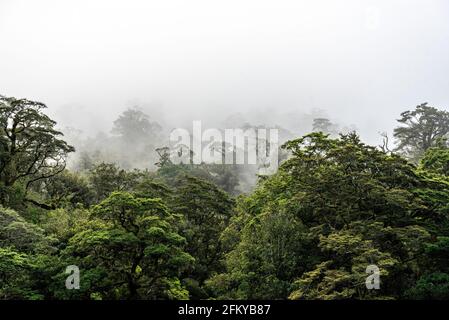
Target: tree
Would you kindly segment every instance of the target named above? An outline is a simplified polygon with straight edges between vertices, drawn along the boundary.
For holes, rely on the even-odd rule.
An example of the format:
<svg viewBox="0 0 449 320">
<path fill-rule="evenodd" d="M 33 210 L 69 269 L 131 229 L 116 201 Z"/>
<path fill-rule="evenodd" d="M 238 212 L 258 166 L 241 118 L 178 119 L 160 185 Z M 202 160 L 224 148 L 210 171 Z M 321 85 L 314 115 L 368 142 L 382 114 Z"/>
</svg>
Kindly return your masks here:
<svg viewBox="0 0 449 320">
<path fill-rule="evenodd" d="M 436 224 L 429 224 L 428 228 L 436 233 L 434 241 L 425 246 L 425 254 L 422 258 L 423 269 L 423 273 L 414 286 L 405 292 L 405 296 L 410 299 L 441 300 L 447 300 L 449 297 L 449 288 L 448 284 L 449 274 L 449 268 L 447 262 L 449 258 L 449 160 L 449 149 L 444 141 L 438 141 L 436 146 L 429 148 L 425 153 L 419 164 L 419 173 L 426 182 L 425 186 L 416 191 L 423 200 L 427 208 L 432 208 L 428 212 L 428 216 L 432 217 Z"/>
<path fill-rule="evenodd" d="M 420 278 L 415 286 L 411 289 L 406 292 L 407 299 L 418 300 L 449 300 L 449 274 L 445 273 L 431 273 Z"/>
<path fill-rule="evenodd" d="M 148 115 L 136 107 L 125 110 L 114 122 L 113 127 L 111 132 L 119 137 L 112 146 L 118 156 L 117 161 L 123 168 L 147 168 L 153 165 L 156 159 L 156 155 L 154 151 L 161 143 L 162 138 L 161 133 L 162 128 L 157 122 L 151 121 Z"/>
<path fill-rule="evenodd" d="M 124 141 L 134 144 L 137 142 L 144 141 L 152 140 L 158 135 L 161 130 L 161 126 L 156 122 L 151 122 L 148 115 L 136 108 L 130 108 L 123 112 L 114 123 L 112 133 L 117 134 L 124 139 Z"/>
<path fill-rule="evenodd" d="M 230 194 L 235 195 L 237 192 L 237 187 L 239 184 L 239 166 L 235 165 L 204 163 L 199 164 L 187 163 L 174 164 L 170 159 L 170 149 L 166 147 L 156 149 L 159 156 L 159 161 L 155 164 L 158 168 L 157 174 L 163 179 L 165 180 L 168 185 L 175 186 L 180 180 L 179 178 L 186 174 L 192 176 L 208 181 L 218 186 Z"/>
<path fill-rule="evenodd" d="M 419 105 L 413 110 L 406 111 L 401 114 L 401 118 L 396 121 L 404 125 L 394 129 L 394 136 L 398 142 L 397 150 L 403 152 L 405 155 L 414 160 L 418 160 L 423 154 L 427 150 L 435 145 L 439 139 L 444 138 L 449 132 L 449 112 L 438 109 L 427 105 L 427 102 Z"/>
<path fill-rule="evenodd" d="M 281 199 L 268 206 L 258 215 L 254 217 L 250 212 L 257 209 L 251 206 L 256 205 L 251 198 L 239 202 L 238 215 L 233 218 L 231 223 L 222 236 L 223 245 L 226 258 L 225 264 L 227 272 L 214 275 L 206 282 L 206 286 L 218 299 L 273 299 L 284 298 L 288 296 L 293 278 L 305 271 L 304 266 L 310 263 L 310 252 L 311 244 L 305 233 L 305 227 L 284 207 Z"/>
<path fill-rule="evenodd" d="M 25 220 L 16 212 L 10 209 L 6 209 L 0 206 L 0 299 L 43 299 L 46 295 L 50 277 L 49 272 L 55 261 L 49 256 L 55 252 L 52 238 L 45 236 L 43 229 Z"/>
<path fill-rule="evenodd" d="M 31 101 L 26 99 L 17 99 L 0 96 L 0 183 L 2 188 L 10 189 L 17 181 L 22 181 L 27 189 L 33 182 L 51 177 L 63 171 L 66 165 L 66 156 L 75 149 L 60 138 L 63 134 L 55 129 L 56 122 L 51 119 L 42 112 L 46 107 L 43 103 Z M 0 203 L 5 204 L 9 201 L 7 192 L 0 192 Z"/>
<path fill-rule="evenodd" d="M 0 247 L 13 247 L 21 252 L 30 253 L 45 252 L 49 250 L 50 239 L 45 236 L 43 229 L 34 224 L 27 221 L 16 212 L 13 210 L 0 207 Z"/>
<path fill-rule="evenodd" d="M 32 269 L 32 266 L 27 255 L 23 253 L 18 252 L 11 248 L 0 248 L 0 299 L 4 300 L 7 299 L 32 299 L 37 294 L 29 288 L 30 280 L 28 270 Z"/>
<path fill-rule="evenodd" d="M 213 184 L 204 180 L 186 175 L 180 178 L 179 185 L 176 190 L 173 210 L 183 215 L 185 222 L 183 229 L 183 233 L 187 240 L 186 251 L 196 259 L 192 269 L 185 272 L 186 278 L 193 279 L 198 283 L 198 286 L 194 285 L 195 288 L 189 288 L 200 294 L 200 288 L 208 277 L 215 272 L 223 271 L 222 259 L 223 255 L 222 244 L 220 238 L 222 232 L 226 227 L 233 213 L 233 200 L 223 191 Z"/>
<path fill-rule="evenodd" d="M 439 140 L 435 146 L 428 149 L 424 155 L 420 162 L 420 167 L 424 170 L 430 171 L 440 175 L 449 176 L 449 148 L 445 140 Z"/>
<path fill-rule="evenodd" d="M 284 146 L 292 156 L 282 164 L 277 174 L 261 181 L 255 191 L 240 206 L 239 215 L 225 232 L 232 235 L 234 245 L 226 256 L 226 272 L 212 278 L 208 283 L 219 297 L 247 299 L 336 299 L 340 298 L 367 299 L 400 298 L 406 289 L 414 284 L 422 267 L 420 259 L 425 253 L 425 247 L 435 235 L 437 223 L 434 209 L 426 205 L 415 191 L 426 184 L 416 173 L 414 167 L 398 155 L 386 153 L 362 143 L 356 134 L 341 135 L 339 139 L 331 139 L 321 133 L 315 133 L 287 142 Z M 366 277 L 365 270 L 369 264 L 377 264 L 381 270 L 382 280 L 382 291 L 368 292 L 363 281 Z"/>
<path fill-rule="evenodd" d="M 170 159 L 170 151 L 169 147 L 162 147 L 160 148 L 156 148 L 155 150 L 157 153 L 159 157 L 159 159 L 157 163 L 154 164 L 159 168 L 172 165 L 172 161 Z"/>
<path fill-rule="evenodd" d="M 449 258 L 449 237 L 445 236 L 438 237 L 435 242 L 431 243 L 426 246 L 426 253 L 425 260 L 426 268 L 424 274 L 419 279 L 413 287 L 406 291 L 405 296 L 410 299 L 423 299 L 427 300 L 431 299 L 436 300 L 447 300 L 449 297 L 449 268 L 447 262 Z"/>
<path fill-rule="evenodd" d="M 329 119 L 325 118 L 317 118 L 313 119 L 313 125 L 312 131 L 315 132 L 322 132 L 328 134 L 332 133 L 334 130 L 334 125 Z"/>
<path fill-rule="evenodd" d="M 185 239 L 177 233 L 177 217 L 170 212 L 160 199 L 138 198 L 127 192 L 113 192 L 109 197 L 93 208 L 92 213 L 92 223 L 90 227 L 72 237 L 64 253 L 65 261 L 74 263 L 84 270 L 81 281 L 84 285 L 76 292 L 67 296 L 67 291 L 60 288 L 55 289 L 57 295 L 66 298 L 140 299 L 183 298 L 187 297 L 187 291 L 183 289 L 178 278 L 182 270 L 192 263 L 193 259 L 188 253 L 184 252 Z M 58 279 L 62 278 L 63 274 L 59 275 Z"/>
<path fill-rule="evenodd" d="M 89 226 L 90 222 L 89 215 L 90 217 L 90 211 L 83 208 L 78 208 L 74 209 L 70 208 L 60 208 L 46 212 L 46 213 L 39 223 L 39 225 L 47 234 L 56 239 L 58 248 L 64 248 L 67 246 L 68 240 L 76 234 L 85 230 Z"/>
<path fill-rule="evenodd" d="M 424 154 L 419 163 L 417 173 L 423 182 L 422 186 L 414 191 L 421 198 L 423 203 L 427 209 L 425 214 L 426 220 L 431 222 L 427 227 L 433 229 L 440 234 L 449 235 L 449 175 L 449 149 L 442 140 L 435 146 L 428 149 Z"/>
<path fill-rule="evenodd" d="M 100 201 L 106 198 L 114 191 L 130 191 L 140 182 L 145 173 L 136 169 L 132 171 L 127 171 L 118 167 L 116 164 L 110 163 L 102 163 L 93 167 L 89 172 L 89 181 L 95 194 L 95 200 Z"/>
<path fill-rule="evenodd" d="M 64 207 L 69 205 L 73 207 L 80 205 L 87 207 L 93 204 L 94 192 L 89 186 L 85 177 L 78 175 L 67 170 L 65 170 L 59 174 L 44 180 L 40 184 L 36 183 L 35 192 L 37 192 L 45 198 L 46 203 L 47 203 L 55 208 Z"/>
</svg>

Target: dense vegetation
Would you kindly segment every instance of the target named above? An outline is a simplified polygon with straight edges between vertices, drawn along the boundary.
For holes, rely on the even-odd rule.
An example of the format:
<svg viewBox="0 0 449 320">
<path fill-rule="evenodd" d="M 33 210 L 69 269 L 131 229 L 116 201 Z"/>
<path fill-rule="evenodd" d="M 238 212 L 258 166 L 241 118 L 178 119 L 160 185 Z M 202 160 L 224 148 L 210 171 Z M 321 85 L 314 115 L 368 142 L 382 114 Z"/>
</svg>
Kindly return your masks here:
<svg viewBox="0 0 449 320">
<path fill-rule="evenodd" d="M 327 119 L 316 119 L 313 133 L 286 142 L 282 148 L 288 156 L 274 176 L 261 176 L 251 194 L 236 193 L 237 175 L 235 166 L 200 164 L 172 164 L 165 149 L 158 149 L 157 170 L 122 169 L 115 163 L 92 163 L 90 155 L 84 155 L 79 170 L 67 170 L 66 164 L 67 155 L 75 151 L 55 128 L 56 123 L 43 113 L 45 105 L 28 100 L 0 97 L 0 299 L 372 299 L 449 299 L 449 149 L 446 139 L 449 131 L 449 114 L 425 104 L 401 114 L 400 126 L 393 132 L 399 146 L 391 151 L 386 141 L 381 147 L 368 146 L 354 133 L 336 135 Z M 150 134 L 158 128 L 141 114 L 127 112 L 115 122 L 115 130 L 130 144 L 141 140 L 141 134 Z M 367 265 L 380 267 L 381 283 L 379 290 L 367 290 L 365 283 Z M 77 265 L 80 271 L 80 289 L 66 290 L 66 266 Z M 141 132 L 125 120 L 127 116 L 143 124 Z"/>
</svg>

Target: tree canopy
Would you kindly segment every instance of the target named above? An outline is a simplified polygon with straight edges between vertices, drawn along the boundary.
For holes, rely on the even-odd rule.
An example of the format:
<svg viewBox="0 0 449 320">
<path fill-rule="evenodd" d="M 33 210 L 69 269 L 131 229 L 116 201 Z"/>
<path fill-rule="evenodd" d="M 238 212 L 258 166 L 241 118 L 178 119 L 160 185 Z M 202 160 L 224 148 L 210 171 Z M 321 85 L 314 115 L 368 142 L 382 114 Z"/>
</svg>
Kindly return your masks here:
<svg viewBox="0 0 449 320">
<path fill-rule="evenodd" d="M 419 105 L 413 110 L 406 111 L 401 114 L 401 118 L 397 120 L 402 126 L 397 127 L 394 131 L 394 136 L 399 142 L 397 150 L 402 151 L 405 155 L 410 157 L 415 160 L 419 159 L 423 154 L 427 150 L 436 144 L 439 139 L 446 137 L 449 132 L 449 112 L 432 107 L 425 103 Z"/>
<path fill-rule="evenodd" d="M 80 299 L 85 300 L 162 299 L 323 299 L 449 299 L 449 150 L 446 139 L 447 113 L 424 104 L 401 115 L 404 126 L 396 129 L 395 136 L 400 142 L 398 150 L 392 151 L 385 145 L 379 148 L 365 144 L 356 132 L 331 136 L 323 131 L 330 123 L 325 119 L 315 121 L 316 132 L 286 142 L 282 147 L 282 162 L 277 172 L 271 175 L 258 176 L 255 188 L 244 193 L 239 188 L 242 182 L 241 167 L 235 165 L 171 163 L 167 148 L 158 148 L 159 160 L 155 169 L 123 168 L 118 162 L 101 160 L 95 152 L 82 154 L 82 169 L 66 168 L 66 157 L 73 149 L 56 129 L 56 123 L 44 113 L 45 105 L 28 100 L 0 97 L 0 299 Z M 123 139 L 152 132 L 147 116 L 133 111 L 124 114 L 114 125 Z M 79 271 L 79 288 L 66 288 L 68 266 Z M 377 270 L 380 281 L 374 289 L 366 285 L 370 270 Z"/>
<path fill-rule="evenodd" d="M 66 165 L 66 158 L 69 153 L 74 151 L 74 148 L 66 143 L 61 137 L 63 134 L 55 129 L 56 122 L 51 119 L 42 112 L 47 107 L 42 103 L 23 99 L 7 98 L 0 95 L 0 182 L 2 190 L 0 198 L 0 202 L 4 204 L 8 201 L 8 194 L 4 189 L 12 186 L 17 182 L 22 181 L 27 189 L 33 182 L 51 177 L 63 171 Z"/>
</svg>

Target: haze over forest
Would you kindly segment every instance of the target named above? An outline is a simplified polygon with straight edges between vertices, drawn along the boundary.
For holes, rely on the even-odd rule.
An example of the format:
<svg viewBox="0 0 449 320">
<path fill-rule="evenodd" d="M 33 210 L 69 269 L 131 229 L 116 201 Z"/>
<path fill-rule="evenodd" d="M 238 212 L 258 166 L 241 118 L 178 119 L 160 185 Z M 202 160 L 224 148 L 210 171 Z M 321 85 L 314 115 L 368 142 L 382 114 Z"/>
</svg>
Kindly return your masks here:
<svg viewBox="0 0 449 320">
<path fill-rule="evenodd" d="M 391 132 L 400 113 L 424 102 L 444 109 L 449 103 L 449 89 L 447 77 L 449 69 L 449 3 L 443 0 L 345 1 L 344 6 L 336 1 L 194 1 L 105 1 L 50 1 L 0 0 L 0 37 L 3 43 L 0 53 L 0 87 L 3 95 L 42 101 L 49 107 L 47 111 L 64 131 L 69 127 L 82 131 L 84 136 L 94 136 L 101 131 L 109 135 L 114 120 L 128 107 L 138 106 L 154 120 L 169 129 L 180 126 L 190 129 L 192 120 L 201 120 L 209 126 L 222 126 L 228 117 L 240 113 L 241 117 L 252 124 L 279 125 L 296 134 L 310 132 L 313 117 L 322 116 L 343 127 L 355 126 L 365 142 L 376 145 L 381 141 L 379 132 Z"/>
<path fill-rule="evenodd" d="M 445 0 L 317 0 L 313 1 L 237 0 L 166 0 L 162 1 L 112 0 L 23 1 L 0 0 L 0 300 L 325 300 L 449 300 L 449 2 Z M 223 140 L 222 129 L 234 129 L 232 138 Z M 182 133 L 180 144 L 168 138 L 172 132 Z M 257 129 L 257 137 L 245 139 L 251 129 Z M 256 308 L 252 303 L 231 305 Z M 162 305 L 168 316 L 170 305 Z"/>
</svg>

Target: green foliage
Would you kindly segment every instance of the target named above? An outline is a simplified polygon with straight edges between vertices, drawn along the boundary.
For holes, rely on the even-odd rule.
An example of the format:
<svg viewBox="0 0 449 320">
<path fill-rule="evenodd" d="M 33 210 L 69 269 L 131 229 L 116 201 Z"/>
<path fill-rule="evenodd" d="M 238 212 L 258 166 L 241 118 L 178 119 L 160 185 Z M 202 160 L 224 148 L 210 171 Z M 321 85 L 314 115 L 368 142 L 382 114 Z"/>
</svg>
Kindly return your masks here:
<svg viewBox="0 0 449 320">
<path fill-rule="evenodd" d="M 313 120 L 312 131 L 315 132 L 321 132 L 327 134 L 336 134 L 335 130 L 335 126 L 329 119 L 325 118 L 316 118 L 314 119 Z"/>
<path fill-rule="evenodd" d="M 0 184 L 1 188 L 8 188 L 20 181 L 24 182 L 27 189 L 34 182 L 53 176 L 62 171 L 65 167 L 67 154 L 74 151 L 74 148 L 61 139 L 62 133 L 54 129 L 56 122 L 52 120 L 41 111 L 46 107 L 43 103 L 31 101 L 26 99 L 17 99 L 0 96 Z M 1 192 L 0 203 L 4 205 L 9 203 L 8 193 Z"/>
<path fill-rule="evenodd" d="M 88 208 L 93 202 L 95 194 L 93 190 L 89 187 L 87 179 L 80 175 L 65 170 L 59 174 L 43 181 L 37 190 L 40 193 L 45 196 L 46 202 L 56 208 L 69 206 L 74 207 L 80 205 Z"/>
<path fill-rule="evenodd" d="M 120 169 L 116 164 L 102 163 L 90 170 L 89 179 L 92 189 L 95 195 L 95 201 L 97 202 L 102 200 L 109 196 L 113 191 L 131 191 L 136 184 L 140 181 L 144 174 L 143 172 L 136 170 L 129 172 L 123 169 Z"/>
<path fill-rule="evenodd" d="M 394 136 L 399 142 L 397 149 L 402 152 L 407 156 L 416 161 L 430 148 L 436 145 L 437 141 L 446 136 L 449 132 L 449 112 L 438 109 L 427 105 L 427 103 L 423 103 L 415 108 L 415 110 L 407 111 L 401 113 L 401 118 L 397 121 L 405 126 L 396 127 L 394 131 Z"/>
<path fill-rule="evenodd" d="M 52 240 L 45 235 L 43 229 L 32 223 L 29 223 L 16 212 L 12 210 L 0 207 L 0 247 L 13 247 L 22 252 L 35 253 L 48 251 L 49 245 Z"/>
<path fill-rule="evenodd" d="M 391 269 L 395 268 L 399 261 L 393 258 L 391 254 L 380 251 L 378 246 L 371 240 L 364 240 L 361 235 L 349 230 L 344 230 L 332 233 L 327 236 L 320 236 L 320 240 L 318 246 L 329 260 L 319 263 L 314 270 L 304 273 L 301 278 L 294 283 L 297 289 L 292 292 L 289 299 L 322 299 L 327 300 L 331 299 L 368 298 L 387 298 L 385 297 L 376 297 L 376 291 L 370 292 L 366 289 L 365 284 L 366 275 L 365 270 L 368 265 L 377 265 L 380 269 L 382 278 L 386 282 L 393 280 L 389 275 Z"/>
<path fill-rule="evenodd" d="M 147 139 L 152 138 L 158 134 L 161 129 L 162 129 L 158 123 L 150 121 L 148 116 L 140 110 L 135 108 L 125 110 L 114 122 L 112 132 L 121 136 L 124 140 L 126 142 L 133 144 L 143 139 Z"/>
<path fill-rule="evenodd" d="M 412 289 L 408 290 L 406 294 L 409 299 L 420 300 L 449 300 L 449 274 L 443 273 L 431 273 L 433 274 L 426 275 L 420 278 L 417 283 Z"/>
<path fill-rule="evenodd" d="M 1 285 L 0 290 L 0 299 L 33 299 L 38 297 L 37 293 L 30 288 L 29 285 L 31 280 L 29 276 L 29 271 L 34 267 L 28 256 L 26 254 L 18 252 L 11 248 L 4 248 L 0 247 L 0 281 Z"/>
<path fill-rule="evenodd" d="M 193 258 L 183 250 L 185 239 L 176 232 L 177 219 L 159 199 L 139 198 L 125 192 L 113 192 L 110 196 L 92 209 L 92 223 L 83 230 L 72 237 L 63 253 L 65 261 L 72 262 L 84 270 L 82 282 L 86 284 L 83 289 L 76 292 L 70 292 L 68 297 L 64 291 L 55 292 L 61 298 L 90 298 L 94 297 L 104 299 L 149 299 L 185 297 L 185 293 L 177 281 L 180 272 L 193 262 Z"/>
<path fill-rule="evenodd" d="M 222 245 L 220 237 L 233 213 L 233 201 L 226 193 L 209 182 L 190 176 L 183 176 L 178 182 L 178 186 L 174 200 L 174 211 L 183 215 L 184 219 L 182 231 L 186 238 L 188 244 L 186 248 L 187 252 L 195 258 L 195 262 L 192 269 L 184 274 L 187 278 L 192 278 L 198 281 L 200 287 L 211 274 L 224 270 L 222 262 L 223 254 Z"/>
<path fill-rule="evenodd" d="M 420 257 L 425 254 L 425 244 L 431 241 L 430 224 L 435 225 L 438 220 L 428 214 L 435 210 L 418 197 L 420 189 L 428 187 L 425 181 L 415 172 L 415 168 L 399 156 L 385 153 L 362 143 L 355 134 L 341 135 L 340 139 L 330 139 L 321 133 L 313 133 L 302 138 L 288 142 L 284 146 L 292 156 L 284 162 L 277 174 L 261 182 L 253 194 L 241 203 L 239 214 L 225 233 L 229 236 L 232 248 L 227 255 L 227 272 L 212 278 L 207 284 L 221 297 L 248 299 L 286 299 L 342 299 L 346 298 L 369 299 L 402 298 L 407 284 L 411 286 L 416 280 L 422 266 Z M 376 264 L 381 270 L 383 285 L 380 291 L 368 292 L 364 284 L 366 266 Z"/>
<path fill-rule="evenodd" d="M 46 236 L 43 230 L 34 224 L 27 222 L 16 212 L 12 210 L 0 207 L 0 299 L 40 299 L 44 297 L 46 293 L 45 285 L 41 285 L 49 279 L 41 270 L 45 270 L 49 265 L 51 259 L 47 255 L 55 252 L 55 248 L 52 245 L 55 239 Z"/>
<path fill-rule="evenodd" d="M 429 148 L 422 158 L 420 162 L 422 169 L 438 174 L 446 176 L 449 176 L 449 149 L 446 145 L 446 140 L 440 140 L 437 144 L 437 146 Z"/>
<path fill-rule="evenodd" d="M 40 224 L 46 233 L 57 239 L 60 247 L 64 247 L 70 238 L 79 232 L 83 231 L 90 223 L 90 212 L 86 209 L 76 208 L 78 209 L 67 209 L 60 208 L 46 212 L 45 216 L 41 218 Z"/>
<path fill-rule="evenodd" d="M 418 165 L 411 163 L 400 155 L 365 145 L 354 132 L 334 139 L 323 133 L 332 127 L 327 119 L 315 119 L 315 130 L 319 131 L 285 143 L 282 153 L 288 156 L 276 174 L 260 178 L 255 191 L 234 198 L 242 178 L 238 166 L 199 164 L 172 164 L 166 147 L 158 149 L 160 157 L 157 171 L 125 170 L 115 164 L 94 162 L 87 153 L 82 173 L 65 170 L 65 156 L 74 149 L 59 138 L 62 134 L 54 129 L 55 123 L 42 112 L 43 104 L 22 99 L 0 97 L 0 204 L 0 285 L 0 299 L 87 299 L 91 300 L 136 299 L 449 299 L 449 153 L 445 137 L 449 121 L 447 112 L 423 105 L 402 114 L 400 120 L 405 126 L 394 130 L 401 151 Z M 137 152 L 147 143 L 138 140 L 146 134 L 156 136 L 159 126 L 138 110 L 128 110 L 115 122 L 114 129 L 123 143 L 120 148 Z M 66 268 L 71 265 L 78 266 L 80 271 L 80 289 L 66 289 Z M 376 265 L 380 271 L 380 290 L 370 290 L 366 288 L 367 266 Z"/>
<path fill-rule="evenodd" d="M 238 166 L 221 164 L 209 164 L 203 163 L 199 165 L 193 164 L 174 164 L 165 160 L 166 155 L 162 154 L 158 163 L 157 164 L 161 164 L 157 172 L 159 177 L 169 186 L 176 187 L 179 181 L 179 178 L 185 175 L 193 176 L 203 180 L 206 180 L 216 185 L 231 195 L 235 195 L 237 192 L 237 188 L 239 183 L 238 178 Z"/>
</svg>

